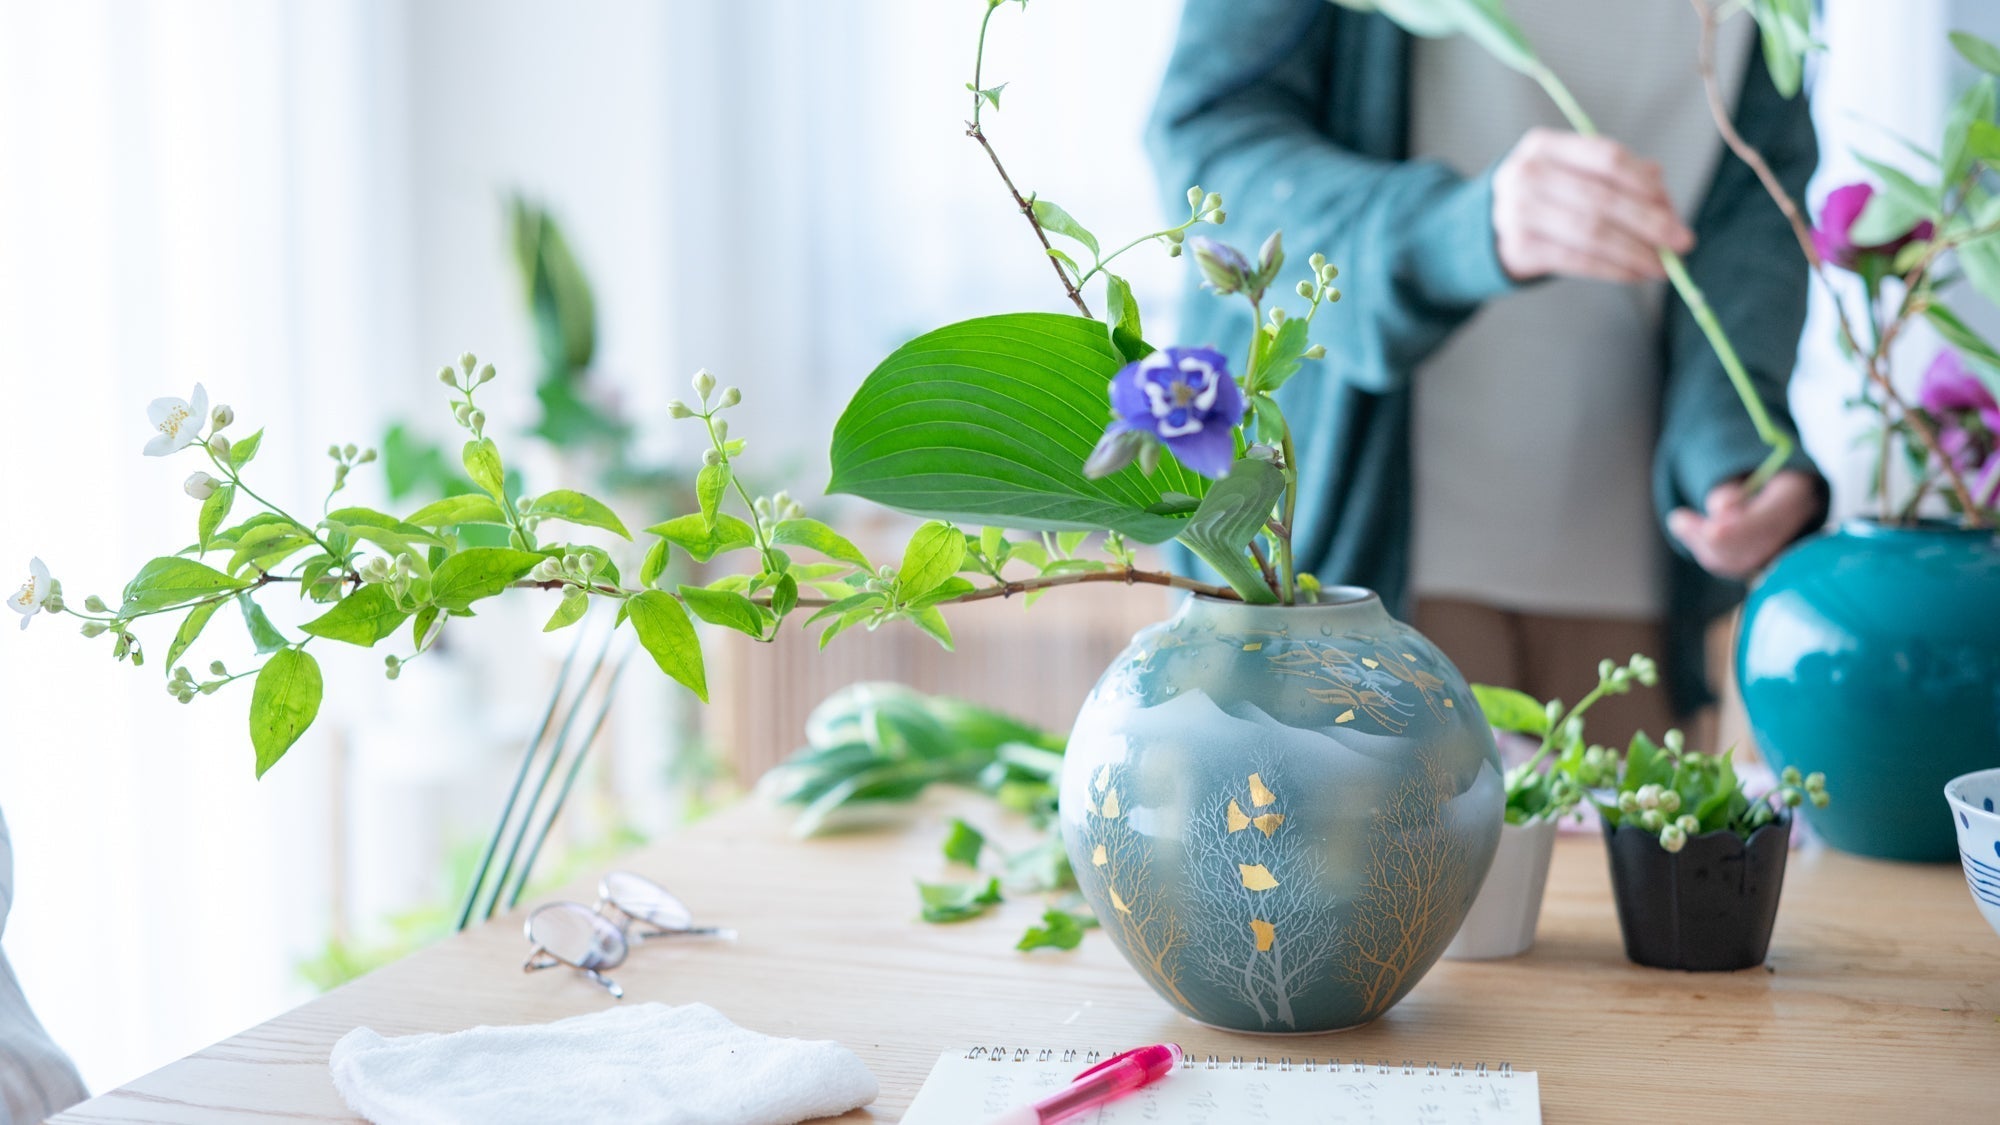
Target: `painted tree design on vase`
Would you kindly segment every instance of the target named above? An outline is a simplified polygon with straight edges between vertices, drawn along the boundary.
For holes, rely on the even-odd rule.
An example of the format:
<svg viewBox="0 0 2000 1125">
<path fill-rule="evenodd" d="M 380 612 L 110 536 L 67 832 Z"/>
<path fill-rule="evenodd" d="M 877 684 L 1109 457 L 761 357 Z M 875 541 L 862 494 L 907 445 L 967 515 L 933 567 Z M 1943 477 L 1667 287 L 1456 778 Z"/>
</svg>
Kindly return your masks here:
<svg viewBox="0 0 2000 1125">
<path fill-rule="evenodd" d="M 1158 884 L 1150 872 L 1151 843 L 1131 826 L 1121 802 L 1118 781 L 1112 766 L 1105 765 L 1093 776 L 1084 808 L 1090 848 L 1089 860 L 1103 887 L 1103 896 L 1089 895 L 1100 925 L 1116 932 L 1133 966 L 1150 980 L 1156 989 L 1185 1008 L 1191 1006 L 1180 988 L 1180 952 L 1187 939 L 1187 930 L 1174 908 L 1152 889 Z"/>
<path fill-rule="evenodd" d="M 1185 960 L 1199 977 L 1245 1004 L 1265 1028 L 1295 1028 L 1294 1001 L 1304 990 L 1322 981 L 1326 963 L 1337 941 L 1333 902 L 1319 889 L 1327 874 L 1322 856 L 1296 828 L 1287 830 L 1283 778 L 1269 770 L 1249 774 L 1236 792 L 1220 795 L 1191 823 L 1187 843 L 1191 877 L 1197 882 L 1203 922 L 1191 935 Z"/>
<path fill-rule="evenodd" d="M 1339 645 L 1307 643 L 1278 647 L 1268 658 L 1270 668 L 1280 675 L 1304 678 L 1316 682 L 1305 690 L 1310 699 L 1337 709 L 1333 725 L 1344 725 L 1365 717 L 1390 734 L 1403 734 L 1417 713 L 1415 706 L 1397 696 L 1398 685 L 1412 687 L 1434 718 L 1443 721 L 1455 706 L 1441 677 L 1423 667 L 1414 653 L 1388 650 L 1376 638 L 1355 634 L 1342 637 Z"/>
<path fill-rule="evenodd" d="M 1334 961 L 1336 978 L 1354 992 L 1362 1019 L 1371 1018 L 1395 1003 L 1436 959 L 1462 919 L 1478 886 L 1471 869 L 1459 855 L 1446 810 L 1459 788 L 1450 771 L 1432 754 L 1421 750 L 1415 754 L 1417 766 L 1396 783 L 1376 819 L 1367 878 L 1349 906 Z"/>
</svg>

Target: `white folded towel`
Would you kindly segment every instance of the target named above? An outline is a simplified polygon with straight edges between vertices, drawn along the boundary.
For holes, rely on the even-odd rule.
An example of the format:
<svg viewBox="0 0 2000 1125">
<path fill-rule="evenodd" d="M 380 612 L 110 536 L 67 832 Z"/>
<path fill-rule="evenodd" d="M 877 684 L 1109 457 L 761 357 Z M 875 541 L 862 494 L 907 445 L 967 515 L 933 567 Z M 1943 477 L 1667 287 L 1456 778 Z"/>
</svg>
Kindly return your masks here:
<svg viewBox="0 0 2000 1125">
<path fill-rule="evenodd" d="M 674 1125 L 784 1125 L 842 1113 L 875 1100 L 878 1082 L 853 1053 L 837 1042 L 774 1038 L 740 1028 L 705 1003 L 680 1006 L 647 1003 L 624 1005 L 543 1025 L 474 1028 L 461 1032 L 385 1038 L 367 1027 L 354 1028 L 334 1046 L 329 1060 L 333 1081 L 351 1108 L 377 1125 L 553 1125 L 565 1122 Z"/>
</svg>

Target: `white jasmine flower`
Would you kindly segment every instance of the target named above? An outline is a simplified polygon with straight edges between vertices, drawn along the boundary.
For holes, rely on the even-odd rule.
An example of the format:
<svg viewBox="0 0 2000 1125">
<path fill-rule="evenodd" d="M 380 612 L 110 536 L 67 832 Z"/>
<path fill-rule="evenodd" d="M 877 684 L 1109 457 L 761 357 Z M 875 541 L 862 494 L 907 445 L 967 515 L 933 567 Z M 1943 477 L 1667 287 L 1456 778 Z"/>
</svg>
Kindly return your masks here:
<svg viewBox="0 0 2000 1125">
<path fill-rule="evenodd" d="M 153 400 L 148 409 L 149 422 L 159 431 L 144 448 L 146 456 L 166 456 L 185 448 L 197 438 L 204 422 L 208 420 L 208 399 L 204 387 L 197 382 L 190 400 L 169 397 Z"/>
<path fill-rule="evenodd" d="M 43 610 L 54 592 L 54 584 L 46 565 L 38 558 L 32 558 L 30 565 L 30 578 L 8 599 L 7 606 L 21 616 L 20 628 L 26 629 L 32 617 Z"/>
<path fill-rule="evenodd" d="M 218 486 L 217 480 L 204 472 L 195 472 L 184 483 L 184 490 L 190 497 L 203 502 L 214 494 Z"/>
</svg>

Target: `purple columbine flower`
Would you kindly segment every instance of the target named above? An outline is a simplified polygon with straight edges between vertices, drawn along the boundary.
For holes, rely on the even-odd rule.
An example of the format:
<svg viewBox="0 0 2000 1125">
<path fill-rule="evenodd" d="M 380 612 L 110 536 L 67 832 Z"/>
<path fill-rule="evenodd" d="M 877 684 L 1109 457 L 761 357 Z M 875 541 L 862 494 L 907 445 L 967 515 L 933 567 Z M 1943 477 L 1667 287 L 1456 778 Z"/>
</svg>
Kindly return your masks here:
<svg viewBox="0 0 2000 1125">
<path fill-rule="evenodd" d="M 1226 475 L 1234 459 L 1233 429 L 1241 422 L 1245 409 L 1244 400 L 1222 354 L 1208 347 L 1174 348 L 1158 351 L 1121 369 L 1111 384 L 1111 401 L 1118 418 L 1111 426 L 1110 435 L 1133 431 L 1152 435 L 1161 441 L 1185 467 L 1216 480 Z"/>
<path fill-rule="evenodd" d="M 1934 232 L 1932 222 L 1924 219 L 1909 231 L 1885 243 L 1862 245 L 1852 242 L 1852 229 L 1872 197 L 1874 189 L 1868 183 L 1852 183 L 1833 190 L 1822 203 L 1819 225 L 1813 231 L 1814 245 L 1821 258 L 1831 264 L 1850 270 L 1856 269 L 1863 255 L 1893 255 L 1910 242 L 1930 240 Z"/>
</svg>

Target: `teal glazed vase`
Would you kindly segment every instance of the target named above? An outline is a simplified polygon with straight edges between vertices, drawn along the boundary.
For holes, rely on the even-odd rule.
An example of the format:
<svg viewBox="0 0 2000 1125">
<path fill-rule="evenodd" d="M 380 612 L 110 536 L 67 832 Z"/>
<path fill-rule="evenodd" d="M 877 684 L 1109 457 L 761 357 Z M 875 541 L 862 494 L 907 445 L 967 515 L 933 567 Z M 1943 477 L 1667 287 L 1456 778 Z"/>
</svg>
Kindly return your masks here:
<svg viewBox="0 0 2000 1125">
<path fill-rule="evenodd" d="M 1831 800 L 1827 807 L 1803 809 L 1811 828 L 1832 846 L 1851 853 L 1894 860 L 1934 862 L 1956 858 L 1955 837 L 1940 796 L 1947 780 L 2000 763 L 2000 542 L 1993 533 L 1933 523 L 1904 527 L 1852 520 L 1836 532 L 1805 541 L 1780 558 L 1746 602 L 1736 653 L 1738 679 L 1757 745 L 1774 767 L 1824 772 Z"/>
<path fill-rule="evenodd" d="M 1141 631 L 1101 678 L 1084 704 L 1069 741 L 1060 789 L 1060 821 L 1069 859 L 1104 932 L 1156 993 L 1186 1016 L 1217 1028 L 1260 1033 L 1321 1033 L 1359 1026 L 1379 1017 L 1413 988 L 1449 944 L 1471 907 L 1497 847 L 1505 798 L 1495 742 L 1463 678 L 1443 654 L 1366 590 L 1334 587 L 1319 604 L 1280 608 L 1191 596 L 1172 619 Z"/>
</svg>

